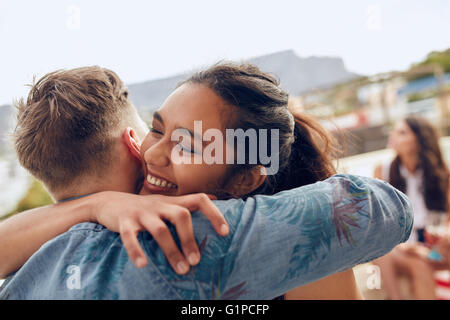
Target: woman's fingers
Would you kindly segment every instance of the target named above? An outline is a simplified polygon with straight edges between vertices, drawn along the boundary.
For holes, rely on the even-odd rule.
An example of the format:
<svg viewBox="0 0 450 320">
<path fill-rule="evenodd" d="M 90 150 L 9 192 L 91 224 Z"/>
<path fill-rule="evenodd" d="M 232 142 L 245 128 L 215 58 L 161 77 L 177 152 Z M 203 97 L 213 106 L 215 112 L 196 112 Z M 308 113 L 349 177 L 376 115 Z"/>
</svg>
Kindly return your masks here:
<svg viewBox="0 0 450 320">
<path fill-rule="evenodd" d="M 200 260 L 200 253 L 194 236 L 194 232 L 192 222 L 191 213 L 187 208 L 175 205 L 169 206 L 161 213 L 161 217 L 166 220 L 170 222 L 176 227 L 177 233 L 179 237 L 184 255 L 192 266 L 196 265 Z"/>
<path fill-rule="evenodd" d="M 145 254 L 142 249 L 137 238 L 137 235 L 140 229 L 138 224 L 132 220 L 125 220 L 120 223 L 120 234 L 122 242 L 130 258 L 137 268 L 141 268 L 146 267 L 147 261 Z"/>
<path fill-rule="evenodd" d="M 177 246 L 167 226 L 159 217 L 144 214 L 140 217 L 140 221 L 142 225 L 153 237 L 158 244 L 168 260 L 173 269 L 179 274 L 186 274 L 189 270 L 189 265 Z"/>
<path fill-rule="evenodd" d="M 194 194 L 176 197 L 173 197 L 171 201 L 173 203 L 186 208 L 191 211 L 195 211 L 199 210 L 211 223 L 216 232 L 221 235 L 224 236 L 228 235 L 229 231 L 228 224 L 222 214 L 207 195 L 203 193 Z"/>
<path fill-rule="evenodd" d="M 190 211 L 195 211 L 199 210 L 211 223 L 213 227 L 219 235 L 226 236 L 229 232 L 229 228 L 225 219 L 221 213 L 211 200 L 216 198 L 213 196 L 201 193 L 175 197 L 168 197 L 162 196 L 158 197 L 159 201 L 151 205 L 153 210 L 148 213 L 143 211 L 137 215 L 120 223 L 120 232 L 123 243 L 128 253 L 134 264 L 138 267 L 144 267 L 148 261 L 137 239 L 137 233 L 141 230 L 145 229 L 150 232 L 164 253 L 170 264 L 177 273 L 184 274 L 189 271 L 189 264 L 196 265 L 200 260 L 200 253 L 194 235 Z M 172 236 L 167 225 L 162 219 L 169 221 L 175 226 L 179 237 L 183 253 L 181 253 Z M 156 198 L 152 196 L 152 202 Z M 153 209 L 157 208 L 157 212 Z"/>
</svg>

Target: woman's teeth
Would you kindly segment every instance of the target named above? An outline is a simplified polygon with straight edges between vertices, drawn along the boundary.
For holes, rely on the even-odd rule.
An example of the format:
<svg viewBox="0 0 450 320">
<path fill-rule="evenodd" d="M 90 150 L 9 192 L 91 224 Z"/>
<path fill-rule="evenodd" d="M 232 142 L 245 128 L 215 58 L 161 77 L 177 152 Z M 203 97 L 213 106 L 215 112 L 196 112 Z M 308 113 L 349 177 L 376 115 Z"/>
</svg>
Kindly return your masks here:
<svg viewBox="0 0 450 320">
<path fill-rule="evenodd" d="M 168 188 L 176 188 L 178 187 L 174 184 L 165 180 L 148 175 L 147 178 L 148 183 L 149 183 L 156 186 Z"/>
</svg>

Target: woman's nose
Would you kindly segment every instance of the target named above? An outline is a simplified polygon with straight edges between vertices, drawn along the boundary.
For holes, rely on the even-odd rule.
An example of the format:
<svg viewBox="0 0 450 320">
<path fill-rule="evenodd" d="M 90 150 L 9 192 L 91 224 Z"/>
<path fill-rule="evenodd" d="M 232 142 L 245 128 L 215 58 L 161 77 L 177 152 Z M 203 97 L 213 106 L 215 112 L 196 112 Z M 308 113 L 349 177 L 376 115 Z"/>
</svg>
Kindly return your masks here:
<svg viewBox="0 0 450 320">
<path fill-rule="evenodd" d="M 169 165 L 170 161 L 169 157 L 168 156 L 171 152 L 167 153 L 168 144 L 164 141 L 160 140 L 145 151 L 144 155 L 144 159 L 146 163 L 152 165 L 156 167 L 165 167 Z"/>
</svg>

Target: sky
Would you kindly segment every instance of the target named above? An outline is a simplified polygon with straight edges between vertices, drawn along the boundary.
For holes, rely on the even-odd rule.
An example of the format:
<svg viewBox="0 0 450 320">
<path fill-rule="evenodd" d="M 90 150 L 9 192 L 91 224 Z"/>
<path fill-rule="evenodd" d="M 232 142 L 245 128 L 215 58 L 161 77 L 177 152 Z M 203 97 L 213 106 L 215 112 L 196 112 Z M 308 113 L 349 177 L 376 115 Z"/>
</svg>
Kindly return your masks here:
<svg viewBox="0 0 450 320">
<path fill-rule="evenodd" d="M 128 84 L 169 76 L 202 67 L 223 59 L 241 60 L 292 48 L 300 57 L 317 56 L 328 56 L 341 57 L 349 71 L 369 75 L 395 70 L 406 70 L 413 62 L 421 61 L 431 50 L 442 50 L 450 47 L 450 1 L 444 0 L 339 0 L 319 0 L 313 1 L 291 0 L 229 0 L 225 1 L 205 0 L 176 1 L 172 0 L 149 1 L 135 0 L 120 1 L 108 0 L 42 0 L 38 1 L 10 0 L 0 0 L 0 105 L 26 95 L 34 76 L 38 78 L 53 70 L 90 65 L 98 65 L 112 69 Z"/>
</svg>

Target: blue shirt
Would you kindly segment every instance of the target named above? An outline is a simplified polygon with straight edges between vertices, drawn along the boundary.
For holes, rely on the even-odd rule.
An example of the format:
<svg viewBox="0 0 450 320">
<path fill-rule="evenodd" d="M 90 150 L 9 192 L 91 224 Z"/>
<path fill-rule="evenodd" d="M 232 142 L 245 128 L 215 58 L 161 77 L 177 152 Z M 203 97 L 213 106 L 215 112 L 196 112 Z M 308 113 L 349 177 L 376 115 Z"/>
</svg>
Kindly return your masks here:
<svg viewBox="0 0 450 320">
<path fill-rule="evenodd" d="M 118 234 L 110 231 L 98 224 L 90 223 L 78 224 L 65 233 L 47 242 L 33 255 L 15 275 L 7 279 L 0 290 L 0 298 L 5 299 L 272 299 L 294 288 L 320 279 L 331 274 L 346 270 L 358 264 L 373 260 L 389 252 L 394 246 L 407 240 L 413 226 L 413 213 L 410 203 L 405 195 L 388 184 L 380 180 L 349 175 L 336 175 L 324 181 L 279 193 L 273 196 L 256 196 L 243 200 L 214 201 L 229 223 L 230 233 L 225 237 L 218 236 L 207 219 L 199 212 L 192 213 L 195 234 L 201 253 L 201 262 L 184 276 L 175 273 L 156 242 L 148 232 L 141 232 L 137 237 L 147 255 L 148 265 L 142 269 L 136 268 L 129 259 Z M 178 240 L 174 227 L 170 226 L 172 234 Z"/>
</svg>

